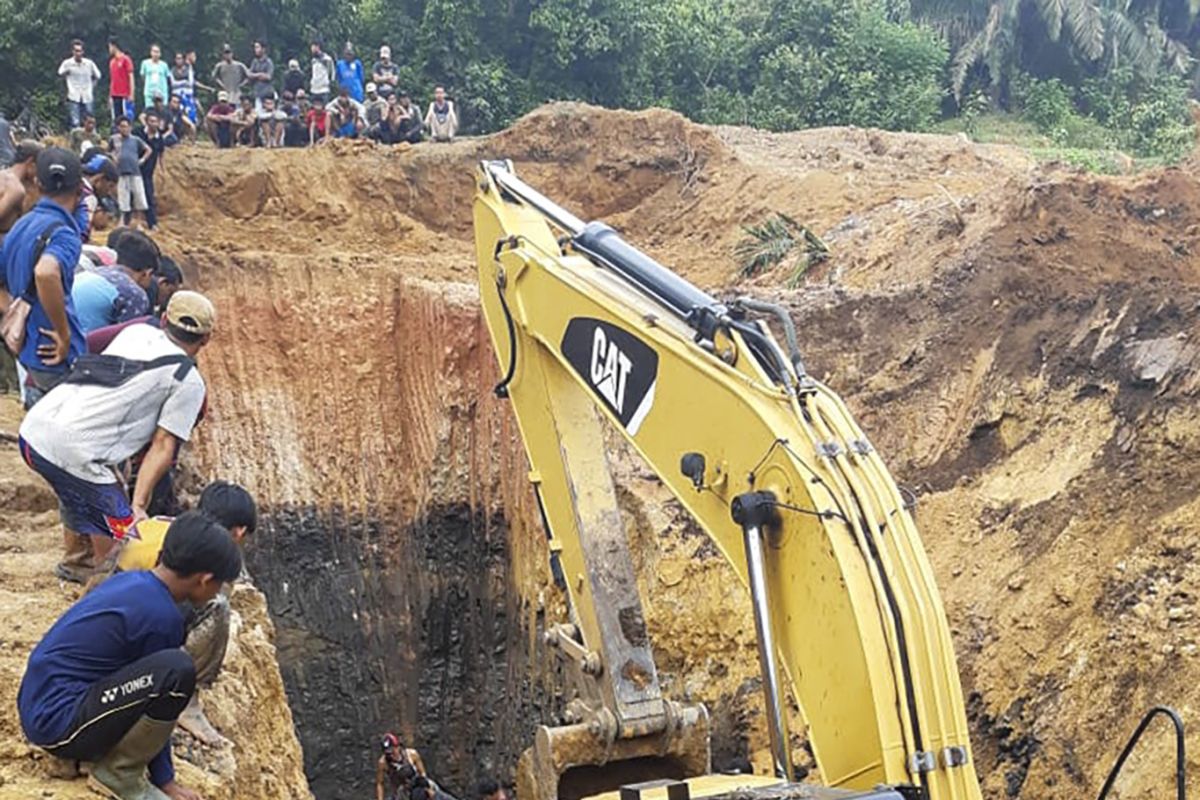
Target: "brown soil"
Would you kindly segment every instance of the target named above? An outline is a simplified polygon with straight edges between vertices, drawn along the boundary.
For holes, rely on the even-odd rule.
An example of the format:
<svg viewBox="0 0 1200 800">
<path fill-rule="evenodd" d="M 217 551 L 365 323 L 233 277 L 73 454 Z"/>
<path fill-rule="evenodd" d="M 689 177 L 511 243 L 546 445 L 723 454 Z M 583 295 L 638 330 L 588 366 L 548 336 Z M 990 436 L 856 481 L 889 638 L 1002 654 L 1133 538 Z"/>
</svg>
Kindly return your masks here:
<svg viewBox="0 0 1200 800">
<path fill-rule="evenodd" d="M 477 310 L 470 228 L 473 165 L 481 158 L 512 157 L 520 175 L 583 217 L 605 217 L 645 249 L 707 289 L 771 297 L 795 309 L 809 366 L 844 394 L 901 482 L 919 493 L 918 519 L 943 588 L 971 710 L 975 751 L 986 797 L 1065 800 L 1092 795 L 1145 707 L 1173 703 L 1192 721 L 1200 700 L 1195 538 L 1200 431 L 1195 323 L 1200 309 L 1200 183 L 1191 172 L 1171 170 L 1115 180 L 1039 168 L 1017 150 L 972 145 L 960 139 L 837 129 L 782 135 L 695 126 L 666 112 L 625 113 L 562 104 L 545 107 L 496 137 L 389 151 L 359 146 L 283 153 L 172 152 L 164 180 L 164 249 L 180 256 L 190 281 L 217 301 L 221 330 L 202 360 L 214 402 L 191 459 L 198 473 L 246 481 L 269 505 L 326 507 L 379 520 L 359 541 L 385 566 L 413 559 L 405 527 L 434 507 L 457 503 L 507 519 L 507 576 L 523 631 L 563 612 L 547 576 L 542 536 L 511 417 L 490 391 L 498 370 Z M 625 454 L 617 466 L 654 644 L 668 694 L 708 703 L 714 712 L 718 760 L 764 763 L 765 745 L 748 599 L 730 570 L 654 478 Z M 829 244 L 832 257 L 792 290 L 786 266 L 744 280 L 730 254 L 741 227 L 778 210 L 810 226 Z M 1165 738 L 1156 737 L 1125 771 L 1122 799 L 1165 796 L 1172 768 Z M 409 731 L 426 729 L 410 686 L 385 669 L 379 712 Z M 551 685 L 532 634 L 528 650 L 505 663 L 510 682 Z M 431 759 L 435 774 L 459 769 L 449 749 Z M 257 546 L 263 559 L 283 529 L 269 527 Z M 521 737 L 524 723 L 502 718 L 503 740 Z M 418 670 L 401 639 L 398 669 Z M 385 586 L 392 601 L 408 598 L 406 584 Z M 347 622 L 370 633 L 379 615 Z M 414 606 L 399 604 L 394 614 L 409 620 Z M 36 523 L 51 538 L 51 512 Z"/>
</svg>

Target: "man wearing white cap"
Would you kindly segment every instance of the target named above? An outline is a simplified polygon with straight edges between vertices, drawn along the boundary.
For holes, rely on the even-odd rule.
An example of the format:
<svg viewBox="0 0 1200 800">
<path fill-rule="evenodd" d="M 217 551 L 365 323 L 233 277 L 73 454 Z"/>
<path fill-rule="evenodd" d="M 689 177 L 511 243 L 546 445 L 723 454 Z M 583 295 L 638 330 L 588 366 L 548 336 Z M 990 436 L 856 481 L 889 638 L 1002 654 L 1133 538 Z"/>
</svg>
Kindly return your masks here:
<svg viewBox="0 0 1200 800">
<path fill-rule="evenodd" d="M 188 440 L 200 414 L 206 390 L 194 359 L 211 338 L 216 314 L 211 302 L 199 293 L 181 290 L 173 293 L 159 325 L 135 324 L 121 331 L 101 354 L 80 356 L 68 376 L 31 409 L 20 426 L 19 450 L 29 467 L 45 478 L 58 496 L 67 542 L 76 534 L 90 536 L 95 563 L 100 563 L 116 541 L 123 539 L 136 521 L 146 518 L 153 488 L 171 467 L 179 444 Z M 132 493 L 128 496 L 115 470 L 121 464 L 148 445 Z"/>
<path fill-rule="evenodd" d="M 229 101 L 229 94 L 223 90 L 217 93 L 217 103 L 210 107 L 205 117 L 205 126 L 210 138 L 218 148 L 229 148 L 233 145 L 232 126 L 237 110 Z"/>
<path fill-rule="evenodd" d="M 397 91 L 399 79 L 399 67 L 391 59 L 391 50 L 389 46 L 385 45 L 380 48 L 379 55 L 379 60 L 374 63 L 372 70 L 372 81 L 376 84 L 379 95 L 385 99 Z"/>
</svg>

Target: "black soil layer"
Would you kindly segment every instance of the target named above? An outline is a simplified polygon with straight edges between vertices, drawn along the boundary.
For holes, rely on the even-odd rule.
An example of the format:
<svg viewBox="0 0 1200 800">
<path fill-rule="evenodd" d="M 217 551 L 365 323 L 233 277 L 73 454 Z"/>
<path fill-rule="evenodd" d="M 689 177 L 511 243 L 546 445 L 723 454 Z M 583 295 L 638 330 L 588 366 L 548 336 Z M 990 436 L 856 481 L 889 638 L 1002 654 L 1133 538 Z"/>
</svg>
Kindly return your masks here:
<svg viewBox="0 0 1200 800">
<path fill-rule="evenodd" d="M 463 504 L 432 508 L 424 517 L 404 527 L 391 527 L 375 518 L 349 516 L 338 509 L 280 508 L 269 513 L 248 559 L 256 581 L 266 594 L 277 627 L 279 659 L 305 757 L 306 771 L 317 799 L 328 800 L 373 796 L 374 769 L 382 733 L 391 730 L 420 751 L 432 776 L 457 797 L 469 796 L 479 779 L 492 774 L 506 780 L 521 750 L 531 742 L 546 694 L 527 677 L 539 661 L 530 650 L 540 638 L 529 634 L 510 579 L 506 522 L 499 514 L 488 518 Z"/>
</svg>

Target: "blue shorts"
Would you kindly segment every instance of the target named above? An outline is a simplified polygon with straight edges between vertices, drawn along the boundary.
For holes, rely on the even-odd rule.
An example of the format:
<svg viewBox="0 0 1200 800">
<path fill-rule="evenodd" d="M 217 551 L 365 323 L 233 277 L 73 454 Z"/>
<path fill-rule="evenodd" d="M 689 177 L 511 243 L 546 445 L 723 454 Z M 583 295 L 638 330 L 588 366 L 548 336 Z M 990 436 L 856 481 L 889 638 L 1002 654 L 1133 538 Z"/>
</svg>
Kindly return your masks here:
<svg viewBox="0 0 1200 800">
<path fill-rule="evenodd" d="M 133 512 L 123 489 L 118 483 L 98 484 L 83 480 L 50 463 L 35 451 L 22 437 L 19 442 L 20 453 L 28 466 L 43 477 L 51 486 L 59 500 L 60 512 L 64 526 L 75 533 L 89 535 L 100 535 L 119 540 L 124 538 L 133 525 Z"/>
</svg>

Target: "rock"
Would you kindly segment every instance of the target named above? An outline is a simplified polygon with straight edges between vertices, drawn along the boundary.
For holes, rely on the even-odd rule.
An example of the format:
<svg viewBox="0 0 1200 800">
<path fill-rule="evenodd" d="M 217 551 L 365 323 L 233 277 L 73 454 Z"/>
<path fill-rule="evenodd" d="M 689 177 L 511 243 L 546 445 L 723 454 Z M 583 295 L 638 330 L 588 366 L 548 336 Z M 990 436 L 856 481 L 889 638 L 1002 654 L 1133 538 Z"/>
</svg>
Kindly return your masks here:
<svg viewBox="0 0 1200 800">
<path fill-rule="evenodd" d="M 1026 583 L 1026 577 L 1022 574 L 1019 573 L 1010 577 L 1007 583 L 1007 588 L 1011 591 L 1020 591 Z"/>
<path fill-rule="evenodd" d="M 1136 381 L 1143 383 L 1161 384 L 1174 372 L 1189 365 L 1196 359 L 1197 351 L 1195 347 L 1173 336 L 1168 336 L 1156 339 L 1127 343 L 1125 355 L 1127 365 Z"/>
<path fill-rule="evenodd" d="M 1187 609 L 1180 607 L 1173 607 L 1168 610 L 1168 619 L 1172 621 L 1177 621 L 1185 619 L 1188 615 Z"/>
</svg>

